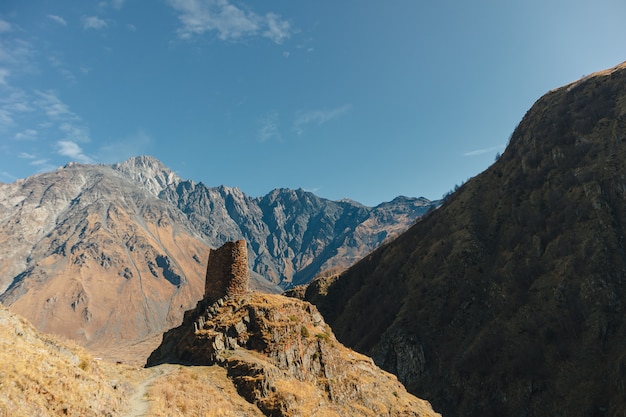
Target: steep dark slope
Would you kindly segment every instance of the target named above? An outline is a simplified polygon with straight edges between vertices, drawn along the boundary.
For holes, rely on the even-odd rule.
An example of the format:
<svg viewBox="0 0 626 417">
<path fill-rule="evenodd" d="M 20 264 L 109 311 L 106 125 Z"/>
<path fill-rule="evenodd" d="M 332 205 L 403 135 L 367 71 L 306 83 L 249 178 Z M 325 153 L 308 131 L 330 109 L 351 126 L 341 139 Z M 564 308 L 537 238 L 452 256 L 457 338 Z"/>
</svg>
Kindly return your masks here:
<svg viewBox="0 0 626 417">
<path fill-rule="evenodd" d="M 378 365 L 396 374 L 413 394 L 431 400 L 433 407 L 447 416 L 535 416 L 556 415 L 579 416 L 626 416 L 626 254 L 624 238 L 626 221 L 626 64 L 547 93 L 530 109 L 514 133 L 504 155 L 486 171 L 464 184 L 446 203 L 395 240 L 384 245 L 332 282 L 318 282 L 308 288 L 306 297 L 316 303 L 341 342 L 374 357 Z"/>
</svg>

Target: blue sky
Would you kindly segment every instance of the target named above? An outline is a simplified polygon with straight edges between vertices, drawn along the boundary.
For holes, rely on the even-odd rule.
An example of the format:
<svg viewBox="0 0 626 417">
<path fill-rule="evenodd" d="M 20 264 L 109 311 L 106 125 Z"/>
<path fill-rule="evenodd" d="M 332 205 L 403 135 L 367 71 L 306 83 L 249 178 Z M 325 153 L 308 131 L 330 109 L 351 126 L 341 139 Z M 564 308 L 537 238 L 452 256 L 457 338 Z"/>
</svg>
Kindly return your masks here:
<svg viewBox="0 0 626 417">
<path fill-rule="evenodd" d="M 529 107 L 547 91 L 626 60 L 626 4 L 623 0 L 434 1 L 308 0 L 170 0 L 42 1 L 5 0 L 0 3 L 0 181 L 10 182 L 75 161 L 86 163 L 114 163 L 136 155 L 154 155 L 182 177 L 213 186 L 235 186 L 251 196 L 260 196 L 277 187 L 301 188 L 333 200 L 349 198 L 371 206 L 401 195 L 435 199 L 489 166 Z"/>
</svg>

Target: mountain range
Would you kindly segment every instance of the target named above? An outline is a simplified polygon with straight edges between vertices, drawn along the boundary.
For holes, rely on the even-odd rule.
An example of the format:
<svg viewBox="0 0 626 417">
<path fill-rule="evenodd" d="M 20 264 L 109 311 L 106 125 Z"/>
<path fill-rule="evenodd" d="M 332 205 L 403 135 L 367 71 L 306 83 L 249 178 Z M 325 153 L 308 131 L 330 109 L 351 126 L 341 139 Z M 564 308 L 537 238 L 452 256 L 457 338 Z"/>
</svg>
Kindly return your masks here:
<svg viewBox="0 0 626 417">
<path fill-rule="evenodd" d="M 626 416 L 626 96 L 626 62 L 547 93 L 534 104 L 515 130 L 504 153 L 492 166 L 460 187 L 440 208 L 421 219 L 401 236 L 379 248 L 340 275 L 317 279 L 299 294 L 316 304 L 342 343 L 373 357 L 378 365 L 398 376 L 410 392 L 430 401 L 445 416 Z"/>
<path fill-rule="evenodd" d="M 329 201 L 302 190 L 277 189 L 262 197 L 253 198 L 234 188 L 222 186 L 213 188 L 182 179 L 156 159 L 142 155 L 114 165 L 85 165 L 71 163 L 55 171 L 40 174 L 9 184 L 0 184 L 0 234 L 3 249 L 0 253 L 0 301 L 31 321 L 39 330 L 64 336 L 92 347 L 118 345 L 146 339 L 180 322 L 183 313 L 201 297 L 209 248 L 242 238 L 248 242 L 253 288 L 266 292 L 280 292 L 284 286 L 307 282 L 322 270 L 345 268 L 391 237 L 405 230 L 420 216 L 440 203 L 423 199 L 400 197 L 372 208 L 348 200 Z"/>
</svg>

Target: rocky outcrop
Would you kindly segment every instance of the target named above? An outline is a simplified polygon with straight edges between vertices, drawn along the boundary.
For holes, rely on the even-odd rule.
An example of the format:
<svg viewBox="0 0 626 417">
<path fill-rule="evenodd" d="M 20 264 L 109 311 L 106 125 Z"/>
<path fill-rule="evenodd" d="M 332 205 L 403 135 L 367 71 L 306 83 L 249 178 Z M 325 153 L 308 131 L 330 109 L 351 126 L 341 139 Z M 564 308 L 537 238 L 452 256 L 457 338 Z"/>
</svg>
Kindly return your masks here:
<svg viewBox="0 0 626 417">
<path fill-rule="evenodd" d="M 247 250 L 246 242 L 242 239 L 235 242 L 227 242 L 218 249 L 213 249 L 209 251 L 205 284 L 204 298 L 214 302 L 223 297 L 230 297 L 244 294 L 248 292 L 249 272 Z"/>
<path fill-rule="evenodd" d="M 241 395 L 256 406 L 267 416 L 308 416 L 317 415 L 340 416 L 438 416 L 427 402 L 410 395 L 394 376 L 379 369 L 370 358 L 349 350 L 339 343 L 315 307 L 311 304 L 283 296 L 249 293 L 244 295 L 225 297 L 210 305 L 204 299 L 194 310 L 187 312 L 182 325 L 165 333 L 162 344 L 148 359 L 148 366 L 169 362 L 197 365 L 218 365 L 224 367 Z"/>
<path fill-rule="evenodd" d="M 626 314 L 626 121 L 626 63 L 547 93 L 530 109 L 513 134 L 505 153 L 486 171 L 467 182 L 439 208 L 389 244 L 382 246 L 336 279 L 311 285 L 304 296 L 315 303 L 342 342 L 373 357 L 381 367 L 397 374 L 410 391 L 426 397 L 446 416 L 626 416 Z"/>
</svg>

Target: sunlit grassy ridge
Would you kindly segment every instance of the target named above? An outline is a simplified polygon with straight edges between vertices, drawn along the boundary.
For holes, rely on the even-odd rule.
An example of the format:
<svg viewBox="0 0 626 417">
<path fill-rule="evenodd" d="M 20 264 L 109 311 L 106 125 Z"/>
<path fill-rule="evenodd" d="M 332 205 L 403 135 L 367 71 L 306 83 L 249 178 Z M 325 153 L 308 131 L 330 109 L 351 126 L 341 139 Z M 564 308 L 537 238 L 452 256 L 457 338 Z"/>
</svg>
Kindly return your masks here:
<svg viewBox="0 0 626 417">
<path fill-rule="evenodd" d="M 19 416 L 54 416 L 58 415 L 81 416 L 118 416 L 123 410 L 124 400 L 128 395 L 133 379 L 138 377 L 128 368 L 102 363 L 98 361 L 81 348 L 37 333 L 25 320 L 9 313 L 5 307 L 0 305 L 0 393 L 0 416 L 14 417 Z"/>
</svg>

